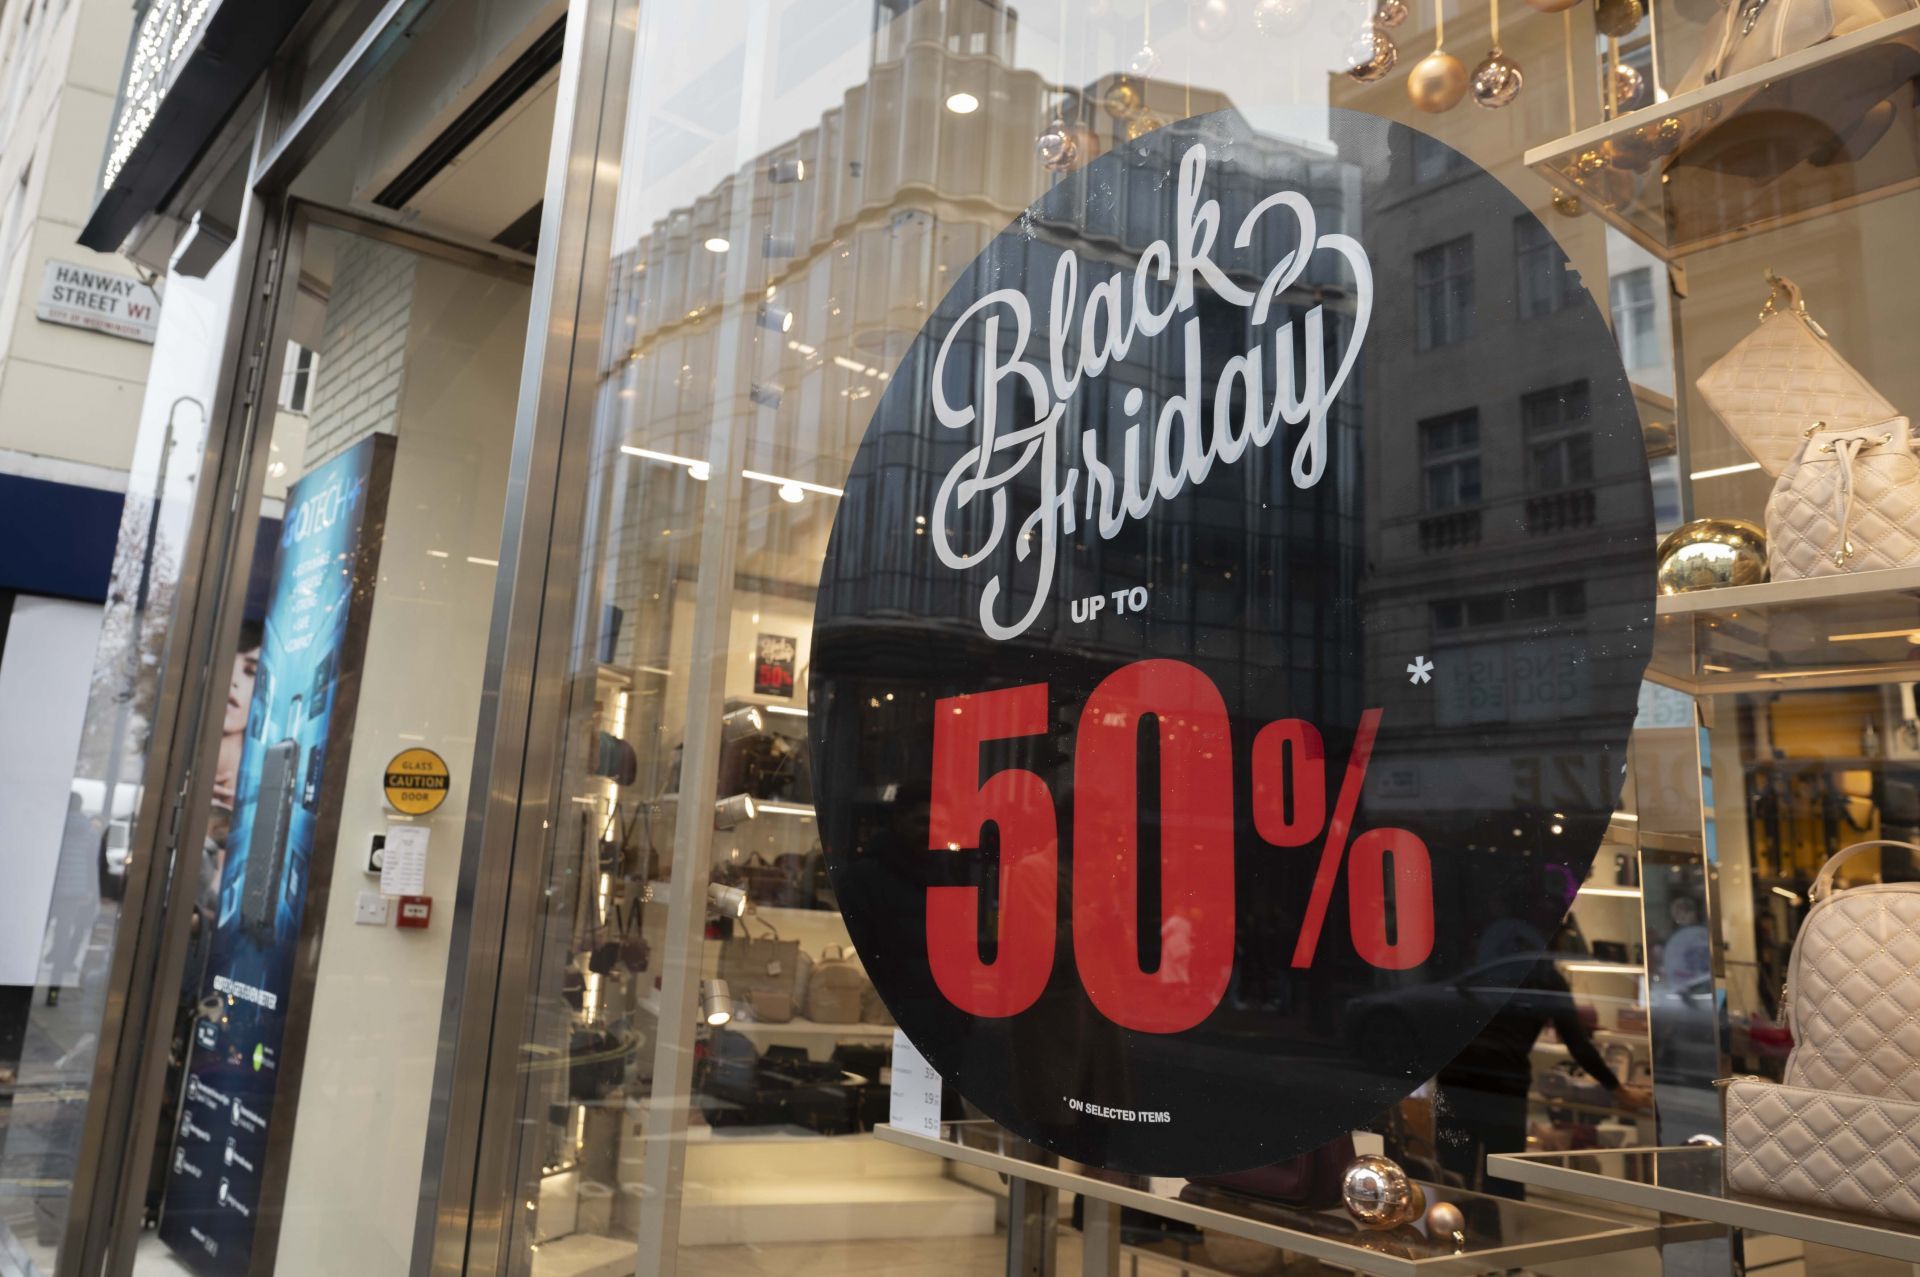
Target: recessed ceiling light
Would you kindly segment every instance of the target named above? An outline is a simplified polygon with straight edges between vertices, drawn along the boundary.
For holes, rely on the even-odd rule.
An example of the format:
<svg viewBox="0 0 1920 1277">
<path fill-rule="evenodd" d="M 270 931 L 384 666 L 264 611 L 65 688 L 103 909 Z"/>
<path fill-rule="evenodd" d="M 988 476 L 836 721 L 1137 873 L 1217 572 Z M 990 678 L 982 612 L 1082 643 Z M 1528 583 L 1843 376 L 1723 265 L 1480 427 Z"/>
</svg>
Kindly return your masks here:
<svg viewBox="0 0 1920 1277">
<path fill-rule="evenodd" d="M 977 111 L 980 105 L 979 99 L 970 93 L 962 92 L 956 92 L 948 97 L 946 101 L 946 108 L 953 113 L 965 115 Z"/>
<path fill-rule="evenodd" d="M 730 242 L 723 237 L 715 236 L 707 239 L 703 244 L 708 251 L 715 253 L 724 253 L 730 249 Z"/>
</svg>

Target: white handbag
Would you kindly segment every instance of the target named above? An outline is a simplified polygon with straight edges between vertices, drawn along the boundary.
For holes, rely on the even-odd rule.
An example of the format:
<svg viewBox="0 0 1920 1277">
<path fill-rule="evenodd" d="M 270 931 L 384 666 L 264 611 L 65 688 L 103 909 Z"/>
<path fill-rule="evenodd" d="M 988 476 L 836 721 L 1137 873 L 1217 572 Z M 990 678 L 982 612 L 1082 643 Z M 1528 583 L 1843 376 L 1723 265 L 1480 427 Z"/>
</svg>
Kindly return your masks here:
<svg viewBox="0 0 1920 1277">
<path fill-rule="evenodd" d="M 1896 416 L 1898 411 L 1834 350 L 1825 331 L 1809 316 L 1803 296 L 1792 281 L 1767 272 L 1770 291 L 1759 317 L 1760 324 L 1707 370 L 1695 383 L 1706 403 L 1768 475 L 1779 479 L 1798 454 L 1808 428 L 1818 421 L 1835 428 L 1874 424 Z M 1775 305 L 1783 294 L 1789 304 L 1783 309 Z"/>
<path fill-rule="evenodd" d="M 1818 421 L 1808 429 L 1797 457 L 1777 482 L 1766 508 L 1766 526 L 1770 575 L 1774 581 L 1920 565 L 1920 457 L 1915 456 L 1908 418 L 1895 417 L 1868 425 L 1834 428 Z"/>
<path fill-rule="evenodd" d="M 1726 1084 L 1725 1177 L 1731 1192 L 1920 1223 L 1920 883 L 1884 883 L 1834 892 L 1833 877 L 1844 860 L 1871 848 L 1899 848 L 1920 854 L 1920 846 L 1881 840 L 1851 845 L 1827 861 L 1810 892 L 1813 903 L 1794 944 L 1783 1008 L 1794 1039 L 1783 1083 L 1737 1077 Z"/>
</svg>

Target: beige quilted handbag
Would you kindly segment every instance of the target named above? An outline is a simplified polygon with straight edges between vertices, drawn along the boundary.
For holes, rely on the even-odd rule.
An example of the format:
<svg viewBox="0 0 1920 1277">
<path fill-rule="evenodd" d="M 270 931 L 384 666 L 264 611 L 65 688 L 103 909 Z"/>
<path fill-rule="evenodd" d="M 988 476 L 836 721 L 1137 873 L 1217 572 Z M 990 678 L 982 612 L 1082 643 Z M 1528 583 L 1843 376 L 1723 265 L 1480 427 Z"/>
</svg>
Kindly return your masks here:
<svg viewBox="0 0 1920 1277">
<path fill-rule="evenodd" d="M 1908 419 L 1897 417 L 1870 425 L 1834 429 L 1818 423 L 1808 431 L 1798 457 L 1777 482 L 1765 512 L 1770 575 L 1774 581 L 1920 565 L 1920 459 L 1914 454 Z"/>
<path fill-rule="evenodd" d="M 1825 331 L 1809 317 L 1801 292 L 1791 281 L 1767 271 L 1770 291 L 1756 327 L 1695 382 L 1708 406 L 1768 475 L 1779 479 L 1798 454 L 1809 427 L 1818 421 L 1837 429 L 1882 422 L 1897 415 L 1897 410 L 1833 349 Z M 1775 305 L 1783 294 L 1789 303 L 1783 310 Z"/>
<path fill-rule="evenodd" d="M 1734 1078 L 1726 1087 L 1725 1173 L 1728 1189 L 1739 1193 L 1920 1223 L 1920 883 L 1889 883 L 1833 892 L 1834 874 L 1843 861 L 1867 849 L 1893 847 L 1920 853 L 1912 844 L 1876 840 L 1847 847 L 1828 861 L 1809 893 L 1813 903 L 1794 945 L 1784 1006 L 1794 1040 L 1783 1085 L 1756 1078 Z"/>
</svg>

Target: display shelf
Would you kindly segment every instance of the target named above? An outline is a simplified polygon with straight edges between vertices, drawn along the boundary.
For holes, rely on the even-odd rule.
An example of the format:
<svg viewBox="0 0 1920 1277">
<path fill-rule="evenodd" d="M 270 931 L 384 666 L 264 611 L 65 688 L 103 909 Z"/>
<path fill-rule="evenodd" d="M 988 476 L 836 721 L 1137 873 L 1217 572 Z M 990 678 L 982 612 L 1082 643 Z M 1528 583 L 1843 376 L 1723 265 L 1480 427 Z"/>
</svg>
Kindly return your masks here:
<svg viewBox="0 0 1920 1277">
<path fill-rule="evenodd" d="M 1526 152 L 1525 163 L 1556 185 L 1577 194 L 1598 216 L 1659 257 L 1669 260 L 1764 231 L 1836 212 L 1920 186 L 1920 121 L 1908 83 L 1920 68 L 1920 10 L 1785 56 Z M 1840 145 L 1870 106 L 1892 97 L 1894 118 L 1883 134 L 1862 149 L 1861 140 Z M 1814 163 L 1825 150 L 1832 162 Z"/>
<path fill-rule="evenodd" d="M 1457 1251 L 1449 1239 L 1431 1239 L 1413 1226 L 1386 1232 L 1364 1232 L 1345 1211 L 1304 1211 L 1182 1181 L 1075 1169 L 989 1123 L 950 1123 L 943 1129 L 969 1138 L 931 1138 L 890 1126 L 875 1128 L 876 1138 L 964 1164 L 1225 1233 L 1377 1277 L 1417 1277 L 1421 1274 L 1475 1274 L 1570 1260 L 1703 1236 L 1696 1227 L 1677 1233 L 1662 1223 L 1624 1221 L 1423 1183 L 1430 1200 L 1459 1204 L 1469 1222 L 1467 1244 Z"/>
<path fill-rule="evenodd" d="M 1654 651 L 1647 678 L 1691 695 L 1870 685 L 1920 676 L 1920 647 L 1911 638 L 1920 634 L 1920 568 L 1902 568 L 1659 596 L 1657 601 Z"/>
<path fill-rule="evenodd" d="M 814 1022 L 803 1017 L 796 1017 L 790 1021 L 778 1023 L 733 1019 L 725 1027 L 755 1041 L 787 1039 L 800 1040 L 823 1038 L 839 1040 L 880 1041 L 891 1042 L 895 1026 L 862 1022 L 835 1024 Z"/>
<path fill-rule="evenodd" d="M 1773 1235 L 1842 1248 L 1909 1263 L 1920 1263 L 1920 1229 L 1869 1218 L 1728 1193 L 1724 1185 L 1721 1148 L 1688 1146 L 1629 1150 L 1597 1150 L 1574 1153 L 1497 1154 L 1487 1157 L 1489 1175 L 1618 1206 L 1637 1207 Z"/>
</svg>

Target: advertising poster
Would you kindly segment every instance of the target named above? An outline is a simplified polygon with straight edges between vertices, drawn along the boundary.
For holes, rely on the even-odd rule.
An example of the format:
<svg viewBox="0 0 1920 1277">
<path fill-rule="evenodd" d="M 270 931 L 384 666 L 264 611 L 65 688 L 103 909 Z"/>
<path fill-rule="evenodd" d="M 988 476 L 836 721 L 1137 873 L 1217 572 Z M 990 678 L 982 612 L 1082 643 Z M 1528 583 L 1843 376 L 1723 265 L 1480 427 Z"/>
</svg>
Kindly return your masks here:
<svg viewBox="0 0 1920 1277">
<path fill-rule="evenodd" d="M 786 697 L 794 696 L 797 649 L 797 641 L 789 636 L 762 633 L 757 636 L 754 690 L 756 694 Z"/>
<path fill-rule="evenodd" d="M 1016 1133 L 1077 1162 L 1134 1173 L 1190 1177 L 1269 1166 L 1367 1123 L 1457 1059 L 1553 959 L 1562 923 L 1617 807 L 1654 617 L 1654 505 L 1634 398 L 1603 312 L 1544 226 L 1503 182 L 1449 152 L 1445 183 L 1423 179 L 1415 155 L 1444 145 L 1390 121 L 1334 110 L 1252 123 L 1233 111 L 1187 119 L 1121 145 L 1065 175 L 959 274 L 888 381 L 851 468 L 822 571 L 807 693 L 818 821 L 838 901 L 867 973 L 913 1046 L 957 1092 Z"/>
<path fill-rule="evenodd" d="M 168 1247 L 203 1274 L 245 1274 L 264 1211 L 269 1213 L 264 1173 L 278 1123 L 290 1123 L 294 1097 L 283 1077 L 297 1068 L 286 1051 L 297 971 L 309 904 L 317 899 L 316 865 L 332 852 L 339 796 L 327 781 L 345 774 L 360 665 L 371 606 L 393 456 L 393 439 L 373 435 L 301 478 L 290 491 L 275 558 L 261 650 L 238 768 L 237 794 L 201 1003 L 193 1033 L 160 1233 Z"/>
</svg>

